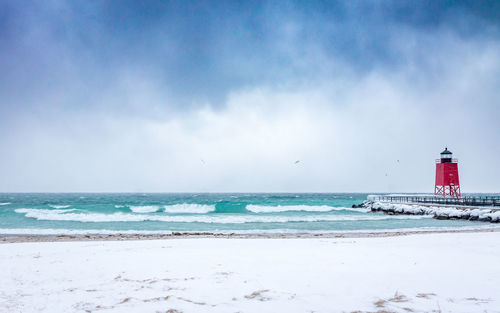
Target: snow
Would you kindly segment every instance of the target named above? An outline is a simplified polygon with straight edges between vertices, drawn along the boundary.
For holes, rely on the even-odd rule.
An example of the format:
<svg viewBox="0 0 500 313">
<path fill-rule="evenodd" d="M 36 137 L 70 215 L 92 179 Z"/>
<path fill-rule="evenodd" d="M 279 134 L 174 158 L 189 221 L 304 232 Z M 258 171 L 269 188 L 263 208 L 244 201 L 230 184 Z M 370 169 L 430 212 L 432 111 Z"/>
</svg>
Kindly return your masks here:
<svg viewBox="0 0 500 313">
<path fill-rule="evenodd" d="M 450 217 L 467 219 L 472 216 L 482 219 L 488 218 L 493 222 L 500 222 L 500 211 L 497 211 L 490 209 L 483 208 L 479 209 L 467 209 L 458 207 L 442 206 L 426 206 L 414 204 L 407 204 L 378 201 L 365 201 L 364 206 L 371 209 L 379 209 L 385 211 L 392 211 L 396 213 L 405 213 L 419 215 L 430 215 L 440 217 Z"/>
<path fill-rule="evenodd" d="M 131 241 L 101 241 L 14 243 L 0 245 L 0 312 L 168 312 L 256 312 L 373 312 L 377 311 L 398 312 L 485 312 L 500 312 L 500 232 L 458 233 L 428 234 L 373 238 L 218 239 L 208 238 Z"/>
</svg>

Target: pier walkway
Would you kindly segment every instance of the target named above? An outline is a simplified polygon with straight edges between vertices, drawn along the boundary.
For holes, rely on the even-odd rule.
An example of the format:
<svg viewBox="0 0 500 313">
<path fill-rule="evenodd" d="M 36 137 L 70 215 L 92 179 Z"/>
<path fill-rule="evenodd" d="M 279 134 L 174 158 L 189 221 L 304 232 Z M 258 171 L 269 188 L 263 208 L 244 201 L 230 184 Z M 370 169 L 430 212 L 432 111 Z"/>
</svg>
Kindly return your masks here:
<svg viewBox="0 0 500 313">
<path fill-rule="evenodd" d="M 472 206 L 480 206 L 482 207 L 487 206 L 500 207 L 500 196 L 464 196 L 460 198 L 453 198 L 437 196 L 387 196 L 382 195 L 371 198 L 371 200 L 378 201 L 390 202 L 405 203 L 419 203 L 434 204 L 449 205 Z"/>
</svg>

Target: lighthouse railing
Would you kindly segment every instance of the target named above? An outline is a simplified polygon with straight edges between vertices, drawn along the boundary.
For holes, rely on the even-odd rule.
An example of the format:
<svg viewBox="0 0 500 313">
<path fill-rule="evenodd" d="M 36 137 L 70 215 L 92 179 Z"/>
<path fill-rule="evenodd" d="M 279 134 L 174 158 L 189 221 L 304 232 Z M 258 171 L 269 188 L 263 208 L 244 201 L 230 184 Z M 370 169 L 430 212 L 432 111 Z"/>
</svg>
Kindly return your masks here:
<svg viewBox="0 0 500 313">
<path fill-rule="evenodd" d="M 458 159 L 456 158 L 452 158 L 451 161 L 447 162 L 448 163 L 458 163 Z M 438 158 L 440 159 L 435 159 L 435 163 L 441 163 L 442 161 L 442 159 Z"/>
</svg>

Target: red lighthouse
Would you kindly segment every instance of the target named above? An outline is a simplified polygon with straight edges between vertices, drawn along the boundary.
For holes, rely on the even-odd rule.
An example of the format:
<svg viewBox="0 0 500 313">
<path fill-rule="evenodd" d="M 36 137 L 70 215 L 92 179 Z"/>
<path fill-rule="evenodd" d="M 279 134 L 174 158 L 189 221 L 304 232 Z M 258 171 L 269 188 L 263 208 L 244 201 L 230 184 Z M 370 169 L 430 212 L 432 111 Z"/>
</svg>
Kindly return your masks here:
<svg viewBox="0 0 500 313">
<path fill-rule="evenodd" d="M 461 197 L 460 187 L 459 183 L 458 164 L 458 160 L 452 158 L 452 152 L 445 148 L 445 150 L 440 154 L 441 158 L 436 160 L 436 167 L 435 190 L 434 195 L 443 195 L 444 197 L 449 196 L 459 198 Z"/>
</svg>

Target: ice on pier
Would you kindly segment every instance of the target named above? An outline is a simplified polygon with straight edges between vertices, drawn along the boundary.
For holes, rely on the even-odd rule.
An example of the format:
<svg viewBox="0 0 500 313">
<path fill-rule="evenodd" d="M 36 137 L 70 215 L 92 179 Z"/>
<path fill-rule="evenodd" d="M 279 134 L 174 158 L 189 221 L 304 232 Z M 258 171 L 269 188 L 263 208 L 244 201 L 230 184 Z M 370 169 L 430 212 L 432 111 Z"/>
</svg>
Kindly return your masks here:
<svg viewBox="0 0 500 313">
<path fill-rule="evenodd" d="M 482 208 L 472 209 L 464 207 L 464 208 L 448 206 L 430 206 L 396 203 L 377 201 L 365 201 L 365 207 L 375 210 L 380 210 L 386 212 L 392 212 L 400 214 L 429 215 L 436 217 L 478 220 L 487 220 L 493 222 L 500 222 L 500 211 L 498 211 L 486 208 Z"/>
</svg>

